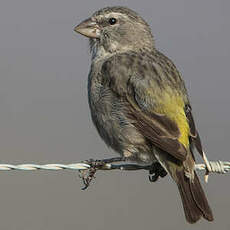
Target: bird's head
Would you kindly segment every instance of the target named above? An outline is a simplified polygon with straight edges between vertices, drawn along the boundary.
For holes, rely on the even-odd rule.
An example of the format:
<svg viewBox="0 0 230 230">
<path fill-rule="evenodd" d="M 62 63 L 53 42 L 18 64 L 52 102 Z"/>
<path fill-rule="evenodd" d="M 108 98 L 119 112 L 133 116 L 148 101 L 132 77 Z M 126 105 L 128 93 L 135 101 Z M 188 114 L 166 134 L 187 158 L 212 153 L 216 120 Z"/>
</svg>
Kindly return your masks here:
<svg viewBox="0 0 230 230">
<path fill-rule="evenodd" d="M 150 50 L 154 49 L 154 42 L 152 34 L 150 29 L 148 25 L 137 13 L 130 9 L 123 7 L 108 7 L 100 10 L 96 12 L 89 18 L 80 23 L 74 30 L 79 33 L 90 38 L 90 44 L 93 56 L 98 55 L 98 52 L 102 53 L 115 53 L 124 52 L 130 50 L 134 51 L 143 50 Z"/>
</svg>

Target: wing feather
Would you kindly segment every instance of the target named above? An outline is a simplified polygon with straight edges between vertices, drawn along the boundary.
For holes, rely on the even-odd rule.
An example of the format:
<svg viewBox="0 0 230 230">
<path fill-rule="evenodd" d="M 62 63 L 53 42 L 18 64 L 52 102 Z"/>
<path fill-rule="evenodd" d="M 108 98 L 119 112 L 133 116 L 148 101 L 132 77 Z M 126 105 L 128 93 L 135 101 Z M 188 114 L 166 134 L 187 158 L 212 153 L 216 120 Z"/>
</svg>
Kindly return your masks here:
<svg viewBox="0 0 230 230">
<path fill-rule="evenodd" d="M 170 154 L 175 158 L 181 161 L 186 160 L 187 150 L 183 144 L 178 140 L 181 134 L 176 122 L 171 119 L 165 114 L 160 114 L 154 111 L 157 102 L 154 98 L 154 92 L 160 94 L 161 90 L 159 87 L 159 77 L 157 76 L 157 70 L 153 71 L 152 70 L 157 64 L 152 65 L 152 60 L 145 58 L 149 61 L 144 61 L 141 57 L 137 57 L 133 54 L 124 54 L 120 55 L 115 55 L 103 64 L 102 68 L 103 74 L 105 74 L 109 83 L 110 88 L 117 94 L 118 94 L 127 105 L 125 111 L 127 116 L 146 139 L 150 141 L 154 145 Z M 137 62 L 136 59 L 141 61 Z"/>
</svg>

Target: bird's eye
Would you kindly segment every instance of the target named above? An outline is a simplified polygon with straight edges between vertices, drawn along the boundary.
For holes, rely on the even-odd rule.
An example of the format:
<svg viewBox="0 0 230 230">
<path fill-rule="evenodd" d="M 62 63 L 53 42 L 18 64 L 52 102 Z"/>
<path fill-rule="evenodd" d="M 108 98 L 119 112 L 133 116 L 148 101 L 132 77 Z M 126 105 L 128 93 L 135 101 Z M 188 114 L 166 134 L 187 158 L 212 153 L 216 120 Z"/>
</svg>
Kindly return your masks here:
<svg viewBox="0 0 230 230">
<path fill-rule="evenodd" d="M 116 24 L 117 20 L 116 18 L 109 18 L 109 22 L 111 26 L 112 25 Z"/>
</svg>

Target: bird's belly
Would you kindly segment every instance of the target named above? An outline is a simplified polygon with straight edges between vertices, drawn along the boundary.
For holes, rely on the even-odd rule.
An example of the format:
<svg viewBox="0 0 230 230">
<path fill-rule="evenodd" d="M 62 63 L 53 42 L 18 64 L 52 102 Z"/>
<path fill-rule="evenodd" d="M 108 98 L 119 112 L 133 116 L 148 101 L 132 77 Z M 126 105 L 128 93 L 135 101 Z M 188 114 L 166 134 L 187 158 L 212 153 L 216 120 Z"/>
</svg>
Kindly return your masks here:
<svg viewBox="0 0 230 230">
<path fill-rule="evenodd" d="M 109 89 L 104 89 L 101 93 L 100 98 L 98 95 L 94 95 L 95 91 L 89 95 L 89 101 L 92 119 L 95 126 L 99 134 L 106 144 L 117 152 L 121 154 L 122 156 L 126 154 L 130 155 L 129 157 L 136 161 L 148 163 L 153 160 L 153 156 L 151 148 L 146 142 L 146 141 L 142 134 L 136 129 L 132 123 L 126 116 L 125 112 L 126 106 L 123 101 L 119 98 Z M 94 99 L 97 98 L 97 100 Z"/>
<path fill-rule="evenodd" d="M 112 93 L 110 90 L 104 90 L 101 94 L 97 101 L 94 100 L 96 95 L 91 94 L 90 103 L 90 107 L 92 119 L 95 126 L 99 134 L 108 146 L 112 148 L 119 153 L 122 152 L 122 144 L 121 140 L 122 130 L 126 124 L 128 126 L 128 122 L 122 114 L 121 107 L 118 100 Z"/>
</svg>

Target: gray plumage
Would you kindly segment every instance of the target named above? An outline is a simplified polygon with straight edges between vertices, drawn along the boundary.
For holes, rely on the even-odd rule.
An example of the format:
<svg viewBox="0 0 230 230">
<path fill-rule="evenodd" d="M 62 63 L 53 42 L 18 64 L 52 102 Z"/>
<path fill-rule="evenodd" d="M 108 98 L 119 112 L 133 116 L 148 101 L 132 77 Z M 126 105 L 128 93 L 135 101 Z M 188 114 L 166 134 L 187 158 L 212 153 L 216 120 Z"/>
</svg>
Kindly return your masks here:
<svg viewBox="0 0 230 230">
<path fill-rule="evenodd" d="M 192 151 L 194 145 L 202 153 L 201 143 L 194 122 L 186 89 L 180 74 L 171 60 L 156 50 L 152 34 L 148 24 L 135 12 L 125 7 L 107 7 L 96 12 L 89 18 L 76 27 L 76 31 L 90 38 L 90 44 L 92 55 L 92 62 L 88 80 L 88 98 L 93 122 L 99 134 L 106 144 L 127 159 L 145 164 L 150 164 L 157 161 L 170 174 L 177 184 L 182 198 L 186 218 L 190 223 L 194 223 L 202 216 L 209 221 L 213 220 L 213 216 L 194 169 L 195 161 Z"/>
</svg>

